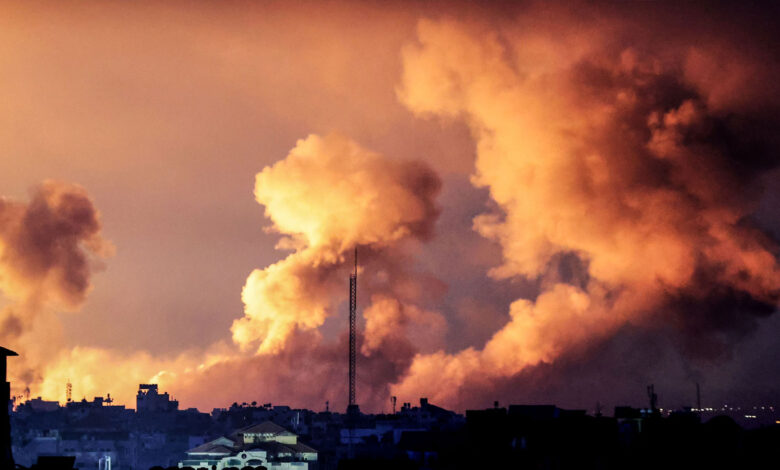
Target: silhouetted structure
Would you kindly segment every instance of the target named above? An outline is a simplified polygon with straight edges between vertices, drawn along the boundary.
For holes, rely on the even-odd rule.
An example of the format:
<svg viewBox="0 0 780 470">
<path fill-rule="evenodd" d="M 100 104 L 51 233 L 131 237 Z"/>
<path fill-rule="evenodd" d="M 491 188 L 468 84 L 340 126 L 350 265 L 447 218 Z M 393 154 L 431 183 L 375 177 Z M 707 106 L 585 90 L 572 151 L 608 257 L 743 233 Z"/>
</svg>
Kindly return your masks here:
<svg viewBox="0 0 780 470">
<path fill-rule="evenodd" d="M 349 308 L 349 392 L 347 414 L 352 415 L 359 414 L 359 409 L 356 403 L 355 393 L 356 383 L 356 322 L 357 292 L 357 246 L 354 252 L 354 272 L 350 275 L 349 292 L 350 299 Z"/>
<path fill-rule="evenodd" d="M 0 445 L 2 445 L 2 461 L 0 464 L 0 468 L 7 469 L 11 469 L 15 467 L 11 449 L 10 424 L 9 408 L 10 396 L 10 384 L 7 380 L 7 358 L 13 356 L 19 356 L 16 352 L 10 350 L 3 347 L 0 347 L 0 374 L 4 383 L 0 398 L 2 401 L 2 414 L 0 417 Z"/>
<path fill-rule="evenodd" d="M 11 418 L 14 462 L 35 469 L 105 469 L 109 460 L 112 470 L 163 468 L 181 463 L 183 467 L 223 470 L 244 467 L 293 470 L 306 467 L 312 470 L 364 469 L 471 470 L 485 468 L 504 468 L 606 470 L 630 468 L 656 470 L 663 468 L 766 468 L 760 464 L 774 458 L 780 437 L 780 417 L 772 406 L 753 408 L 748 412 L 759 417 L 742 421 L 757 427 L 744 429 L 733 418 L 716 415 L 730 410 L 696 413 L 686 408 L 678 411 L 617 406 L 613 416 L 590 416 L 583 410 L 570 410 L 551 405 L 512 405 L 467 411 L 465 416 L 434 405 L 423 397 L 417 407 L 405 402 L 396 414 L 348 414 L 291 408 L 285 405 L 234 403 L 228 408 L 215 408 L 210 415 L 193 410 L 136 412 L 97 396 L 93 401 L 70 402 L 64 406 L 37 398 L 18 404 Z M 748 411 L 735 409 L 735 417 Z"/>
<path fill-rule="evenodd" d="M 658 397 L 656 393 L 654 391 L 654 384 L 653 386 L 652 384 L 647 386 L 647 391 L 650 407 L 650 411 L 654 413 L 657 411 L 657 403 Z"/>
<path fill-rule="evenodd" d="M 178 410 L 178 401 L 172 400 L 167 392 L 162 394 L 158 393 L 158 384 L 140 384 L 137 396 L 137 401 L 136 405 L 138 412 L 165 412 Z"/>
</svg>

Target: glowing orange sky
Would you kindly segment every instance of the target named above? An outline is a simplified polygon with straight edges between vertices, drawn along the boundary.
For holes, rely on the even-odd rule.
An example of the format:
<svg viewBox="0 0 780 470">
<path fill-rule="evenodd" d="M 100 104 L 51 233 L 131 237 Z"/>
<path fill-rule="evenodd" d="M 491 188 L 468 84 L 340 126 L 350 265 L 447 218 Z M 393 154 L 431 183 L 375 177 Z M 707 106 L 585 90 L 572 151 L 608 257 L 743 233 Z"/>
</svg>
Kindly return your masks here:
<svg viewBox="0 0 780 470">
<path fill-rule="evenodd" d="M 48 178 L 82 186 L 101 215 L 102 237 L 116 248 L 112 257 L 95 261 L 91 291 L 78 312 L 51 312 L 61 323 L 62 353 L 50 361 L 59 367 L 40 391 L 59 399 L 67 377 L 74 381 L 74 395 L 109 392 L 130 405 L 135 379 L 156 377 L 187 405 L 208 407 L 237 401 L 285 400 L 308 407 L 340 396 L 345 380 L 295 395 L 296 372 L 261 384 L 268 364 L 253 351 L 280 353 L 276 361 L 294 370 L 299 359 L 322 382 L 341 367 L 344 318 L 341 279 L 344 250 L 356 242 L 365 248 L 364 344 L 362 400 L 378 408 L 388 393 L 429 395 L 448 405 L 462 407 L 486 398 L 473 390 L 483 388 L 504 398 L 526 366 L 568 363 L 565 352 L 623 336 L 627 317 L 642 331 L 655 317 L 647 312 L 665 308 L 667 289 L 693 290 L 697 259 L 724 267 L 715 282 L 771 303 L 778 288 L 776 251 L 758 232 L 738 227 L 737 220 L 756 211 L 767 227 L 777 229 L 777 172 L 756 175 L 768 188 L 726 196 L 717 186 L 754 188 L 709 157 L 709 150 L 688 150 L 681 135 L 727 114 L 757 116 L 778 103 L 774 63 L 767 65 L 766 28 L 746 28 L 756 12 L 634 11 L 527 4 L 489 7 L 343 2 L 328 3 L 80 3 L 76 8 L 45 2 L 0 5 L 0 196 L 29 201 L 29 190 Z M 773 316 L 748 343 L 757 347 L 693 367 L 727 389 L 730 376 L 761 354 L 779 323 Z M 569 253 L 581 253 L 593 283 L 568 288 L 549 268 Z M 237 356 L 219 367 L 237 373 L 252 367 L 244 383 L 220 391 L 197 392 L 205 381 L 223 377 L 208 365 Z M 656 367 L 676 381 L 691 376 L 687 356 L 674 352 Z M 274 290 L 273 281 L 289 287 L 296 305 L 284 307 L 256 293 Z M 121 386 L 114 376 L 70 377 L 100 371 L 101 363 L 126 368 Z M 673 187 L 642 151 L 674 166 Z M 621 119 L 648 135 L 613 138 Z M 691 96 L 686 106 L 663 80 L 674 81 Z M 642 102 L 648 89 L 674 102 Z M 429 171 L 437 176 L 421 194 L 417 184 Z M 445 369 L 449 386 L 427 391 Z M 540 390 L 566 385 L 533 378 Z M 668 350 L 685 349 L 672 334 Z M 558 389 L 551 396 L 582 403 Z M 354 162 L 340 156 L 354 148 Z M 335 189 L 349 177 L 350 190 Z M 370 198 L 388 202 L 371 207 Z"/>
</svg>

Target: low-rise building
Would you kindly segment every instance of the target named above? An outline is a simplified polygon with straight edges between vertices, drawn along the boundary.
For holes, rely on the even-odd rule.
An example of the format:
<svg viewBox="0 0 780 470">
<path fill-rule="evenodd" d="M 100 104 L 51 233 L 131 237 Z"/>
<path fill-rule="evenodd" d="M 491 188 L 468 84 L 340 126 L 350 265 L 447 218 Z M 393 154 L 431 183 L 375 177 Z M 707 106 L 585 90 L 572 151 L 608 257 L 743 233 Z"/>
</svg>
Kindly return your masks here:
<svg viewBox="0 0 780 470">
<path fill-rule="evenodd" d="M 187 458 L 179 463 L 179 467 L 205 468 L 209 470 L 221 470 L 231 467 L 242 468 L 246 466 L 264 467 L 268 470 L 312 470 L 317 468 L 318 451 L 299 441 L 297 435 L 270 421 L 261 423 L 237 430 L 226 437 L 221 437 L 186 451 Z"/>
<path fill-rule="evenodd" d="M 139 388 L 136 399 L 136 408 L 139 413 L 150 412 L 173 412 L 178 410 L 179 402 L 171 399 L 168 393 L 159 393 L 158 384 L 139 384 Z"/>
</svg>

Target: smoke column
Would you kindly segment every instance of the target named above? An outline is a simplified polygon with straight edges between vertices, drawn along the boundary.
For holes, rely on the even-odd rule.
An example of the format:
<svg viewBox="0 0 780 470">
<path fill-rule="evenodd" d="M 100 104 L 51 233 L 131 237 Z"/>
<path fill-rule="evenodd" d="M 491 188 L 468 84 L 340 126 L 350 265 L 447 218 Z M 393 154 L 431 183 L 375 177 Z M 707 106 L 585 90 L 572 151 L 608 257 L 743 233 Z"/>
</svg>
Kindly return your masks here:
<svg viewBox="0 0 780 470">
<path fill-rule="evenodd" d="M 398 98 L 418 116 L 465 120 L 470 128 L 478 148 L 472 184 L 488 189 L 495 208 L 474 218 L 474 230 L 502 246 L 503 262 L 488 273 L 495 279 L 540 279 L 542 289 L 536 298 L 515 300 L 509 307 L 510 321 L 483 346 L 452 353 L 417 354 L 408 375 L 393 387 L 394 396 L 426 396 L 451 407 L 470 402 L 466 389 L 495 387 L 496 383 L 539 364 L 552 363 L 568 351 L 603 341 L 624 325 L 673 325 L 688 353 L 712 357 L 728 349 L 732 334 L 751 329 L 757 318 L 775 311 L 780 293 L 777 247 L 750 219 L 760 193 L 760 175 L 777 165 L 777 95 L 762 83 L 777 71 L 730 48 L 663 45 L 655 48 L 640 35 L 632 35 L 629 21 L 578 29 L 569 39 L 554 34 L 574 20 L 563 13 L 554 24 L 523 24 L 491 29 L 476 22 L 420 21 L 417 41 L 403 50 L 404 71 Z M 705 77 L 716 68 L 723 77 L 716 83 Z"/>
<path fill-rule="evenodd" d="M 42 368 L 63 344 L 56 311 L 75 311 L 82 305 L 91 287 L 90 279 L 96 261 L 112 254 L 112 247 L 100 234 L 101 226 L 98 212 L 84 189 L 80 186 L 50 180 L 42 183 L 32 191 L 30 202 L 26 204 L 0 197 L 0 290 L 9 302 L 0 312 L 0 342 L 23 354 L 12 370 L 12 381 L 16 387 L 34 385 L 39 381 Z"/>
<path fill-rule="evenodd" d="M 358 402 L 374 409 L 386 401 L 389 384 L 398 380 L 408 367 L 415 352 L 441 348 L 447 323 L 440 313 L 424 309 L 421 303 L 443 287 L 432 275 L 414 269 L 411 255 L 432 235 L 439 209 L 434 201 L 442 183 L 424 162 L 386 158 L 337 133 L 324 136 L 312 135 L 299 141 L 286 157 L 256 175 L 255 195 L 271 224 L 267 230 L 281 235 L 276 248 L 291 252 L 279 262 L 250 273 L 242 292 L 246 313 L 231 325 L 233 344 L 215 343 L 203 353 L 184 353 L 174 358 L 154 358 L 143 351 L 129 356 L 95 348 L 80 347 L 61 355 L 47 367 L 40 390 L 48 396 L 58 396 L 66 378 L 86 378 L 92 382 L 74 382 L 74 389 L 102 391 L 106 386 L 131 392 L 139 382 L 158 382 L 183 402 L 213 406 L 240 400 L 255 401 L 261 384 L 263 399 L 289 402 L 314 407 L 329 399 L 334 405 L 345 397 L 346 384 L 332 378 L 346 376 L 347 335 L 327 340 L 320 331 L 327 318 L 344 310 L 345 284 L 353 267 L 352 252 L 359 245 L 361 257 L 361 298 L 370 299 L 363 311 L 368 337 L 358 337 L 361 368 L 358 375 Z M 116 365 L 110 371 L 100 367 L 103 362 Z"/>
<path fill-rule="evenodd" d="M 453 19 L 431 9 L 399 56 L 397 98 L 412 117 L 465 126 L 473 139 L 476 160 L 441 163 L 442 169 L 472 167 L 471 184 L 490 201 L 473 221 L 474 231 L 501 251 L 501 261 L 490 270 L 467 274 L 481 283 L 534 286 L 505 304 L 505 320 L 486 341 L 455 349 L 445 338 L 459 335 L 449 312 L 439 307 L 448 286 L 417 262 L 437 234 L 452 229 L 439 223 L 441 179 L 427 163 L 374 152 L 342 134 L 311 135 L 296 142 L 285 157 L 256 174 L 254 194 L 267 219 L 269 232 L 279 237 L 280 260 L 250 272 L 241 293 L 245 311 L 238 312 L 225 341 L 165 358 L 86 347 L 62 350 L 55 311 L 79 309 L 89 291 L 93 264 L 108 254 L 97 212 L 83 189 L 62 183 L 45 182 L 28 203 L 0 202 L 0 287 L 8 302 L 2 313 L 4 341 L 29 359 L 23 381 L 47 398 L 62 397 L 66 378 L 72 378 L 77 395 L 111 393 L 127 404 L 138 382 L 158 382 L 184 403 L 205 407 L 258 399 L 315 407 L 344 398 L 346 368 L 347 335 L 333 332 L 332 324 L 342 325 L 351 250 L 360 247 L 362 316 L 357 400 L 367 410 L 379 410 L 391 393 L 406 401 L 426 396 L 439 404 L 459 409 L 485 405 L 485 396 L 515 397 L 518 384 L 531 387 L 570 368 L 583 368 L 626 330 L 657 332 L 692 360 L 715 361 L 727 358 L 735 344 L 744 344 L 777 307 L 780 288 L 777 242 L 763 230 L 755 213 L 763 194 L 762 181 L 777 170 L 780 129 L 775 27 L 755 15 L 725 8 L 576 5 L 524 4 L 511 8 L 453 6 Z M 467 328 L 485 325 L 484 299 L 476 299 L 458 312 Z M 349 57 L 336 47 L 332 54 L 312 54 L 328 79 L 341 84 L 343 74 L 331 71 L 329 58 Z M 213 48 L 255 60 L 238 35 Z M 647 357 L 662 347 L 640 341 L 625 349 Z M 303 106 L 327 115 L 352 112 L 306 101 Z M 444 266 L 457 266 L 468 245 L 453 247 Z M 283 25 L 295 31 L 299 14 L 291 10 Z M 260 71 L 275 77 L 276 63 L 270 58 Z M 383 123 L 382 112 L 371 106 L 371 123 Z M 293 116 L 292 103 L 272 103 Z M 288 70 L 274 85 L 297 76 Z M 446 233 L 457 246 L 459 234 Z"/>
</svg>

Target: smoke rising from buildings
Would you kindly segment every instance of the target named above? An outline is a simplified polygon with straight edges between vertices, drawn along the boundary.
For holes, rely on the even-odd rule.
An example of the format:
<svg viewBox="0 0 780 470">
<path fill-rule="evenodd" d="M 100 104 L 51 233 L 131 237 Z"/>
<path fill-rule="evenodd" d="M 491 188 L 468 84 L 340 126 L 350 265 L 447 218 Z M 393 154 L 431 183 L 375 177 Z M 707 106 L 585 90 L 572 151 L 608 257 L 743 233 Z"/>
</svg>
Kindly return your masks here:
<svg viewBox="0 0 780 470">
<path fill-rule="evenodd" d="M 488 188 L 497 207 L 474 218 L 474 230 L 502 245 L 504 262 L 489 273 L 496 279 L 545 277 L 565 255 L 576 257 L 579 273 L 569 281 L 559 275 L 542 282 L 542 291 L 534 300 L 519 299 L 510 306 L 511 320 L 480 349 L 417 356 L 406 379 L 393 387 L 396 394 L 407 396 L 429 391 L 435 400 L 450 405 L 463 403 L 462 391 L 477 382 L 490 389 L 492 382 L 515 375 L 531 366 L 552 362 L 571 349 L 601 342 L 626 324 L 672 324 L 690 352 L 711 357 L 729 348 L 731 332 L 749 330 L 756 317 L 774 312 L 780 298 L 780 269 L 777 262 L 777 245 L 750 220 L 760 194 L 759 177 L 778 163 L 776 140 L 778 122 L 770 110 L 777 108 L 777 96 L 757 95 L 755 87 L 766 89 L 754 78 L 773 75 L 762 63 L 750 63 L 736 50 L 711 50 L 693 46 L 656 50 L 641 37 L 627 35 L 628 22 L 597 30 L 580 29 L 573 44 L 545 32 L 519 27 L 495 32 L 455 21 L 420 22 L 417 42 L 404 49 L 404 75 L 399 97 L 417 115 L 466 119 L 478 144 L 473 184 Z M 722 76 L 717 82 L 705 77 L 716 69 Z M 429 383 L 444 380 L 447 386 L 430 389 Z"/>
<path fill-rule="evenodd" d="M 440 313 L 426 310 L 416 304 L 441 288 L 433 275 L 413 269 L 412 254 L 419 244 L 430 238 L 439 210 L 435 200 L 441 184 L 437 175 L 423 162 L 390 159 L 364 148 L 344 136 L 333 134 L 322 137 L 313 135 L 299 141 L 287 157 L 257 174 L 255 194 L 272 224 L 268 229 L 282 235 L 276 248 L 293 252 L 281 261 L 250 273 L 242 293 L 246 315 L 232 323 L 233 342 L 238 349 L 222 342 L 211 345 L 205 354 L 185 354 L 169 359 L 139 353 L 124 357 L 114 352 L 91 348 L 76 348 L 49 367 L 42 389 L 53 394 L 67 377 L 94 377 L 101 361 L 117 365 L 113 371 L 101 371 L 102 377 L 92 384 L 74 383 L 75 387 L 99 391 L 98 383 L 132 390 L 133 382 L 158 382 L 175 391 L 180 399 L 198 401 L 205 393 L 213 400 L 244 396 L 250 401 L 261 382 L 265 399 L 289 400 L 291 390 L 298 390 L 296 400 L 313 405 L 328 399 L 338 402 L 345 384 L 333 378 L 343 376 L 345 339 L 327 341 L 318 330 L 330 316 L 337 315 L 346 298 L 345 280 L 352 267 L 351 253 L 356 245 L 360 251 L 361 281 L 359 290 L 369 337 L 362 346 L 361 368 L 367 370 L 359 386 L 358 398 L 377 407 L 387 396 L 389 384 L 400 379 L 416 351 L 430 351 L 442 347 L 446 323 Z M 244 376 L 241 385 L 235 382 L 237 376 Z"/>
<path fill-rule="evenodd" d="M 242 293 L 246 316 L 234 323 L 232 328 L 234 341 L 243 346 L 259 341 L 259 353 L 278 351 L 294 329 L 308 330 L 318 328 L 344 297 L 344 279 L 352 261 L 347 256 L 356 245 L 362 247 L 369 262 L 376 261 L 382 271 L 403 269 L 400 264 L 391 262 L 393 247 L 406 239 L 423 240 L 431 236 L 438 211 L 434 199 L 440 188 L 439 178 L 423 163 L 390 160 L 363 148 L 347 138 L 335 134 L 324 137 L 313 135 L 300 141 L 285 159 L 257 174 L 255 193 L 258 202 L 264 206 L 273 230 L 284 234 L 277 248 L 295 250 L 287 258 L 262 270 L 255 270 L 249 277 Z M 410 282 L 414 276 L 410 271 L 394 275 L 386 287 L 392 290 L 395 277 Z"/>
<path fill-rule="evenodd" d="M 243 178 L 263 167 L 255 180 L 255 198 L 264 211 L 282 259 L 249 273 L 241 293 L 245 312 L 236 312 L 223 340 L 166 356 L 85 346 L 69 349 L 46 339 L 60 334 L 54 311 L 78 309 L 88 293 L 92 262 L 107 254 L 97 214 L 82 189 L 46 182 L 28 204 L 0 202 L 0 288 L 8 300 L 1 329 L 7 337 L 21 338 L 35 330 L 35 344 L 18 348 L 23 357 L 46 356 L 26 372 L 34 393 L 61 399 L 68 378 L 78 395 L 110 393 L 128 404 L 138 382 L 158 382 L 185 404 L 206 407 L 256 399 L 314 407 L 342 402 L 346 391 L 346 299 L 353 247 L 360 248 L 358 402 L 364 410 L 379 410 L 391 393 L 403 402 L 426 396 L 438 404 L 461 409 L 517 396 L 518 390 L 537 390 L 523 395 L 542 401 L 569 376 L 590 379 L 600 374 L 592 364 L 618 364 L 630 350 L 632 370 L 619 364 L 616 374 L 630 375 L 656 353 L 646 335 L 654 331 L 692 360 L 722 361 L 777 309 L 780 287 L 777 243 L 761 229 L 755 215 L 768 171 L 777 171 L 780 92 L 772 38 L 752 15 L 703 13 L 693 4 L 686 12 L 600 6 L 566 9 L 546 4 L 517 4 L 510 13 L 486 7 L 452 7 L 452 19 L 424 7 L 414 35 L 398 50 L 399 37 L 417 21 L 415 13 L 397 11 L 380 27 L 360 23 L 374 7 L 322 9 L 313 38 L 299 39 L 299 13 L 279 5 L 261 27 L 212 11 L 179 23 L 173 10 L 165 10 L 165 22 L 191 26 L 192 79 L 262 96 L 252 106 L 275 118 L 305 115 L 304 124 L 290 127 L 281 141 L 316 132 L 296 143 L 283 160 L 265 165 L 287 150 L 268 152 L 241 169 Z M 479 293 L 459 303 L 458 313 L 442 308 L 442 297 L 466 297 L 442 281 L 452 273 L 432 271 L 419 261 L 444 234 L 453 247 L 436 264 L 457 273 L 459 283 L 530 286 L 499 307 L 506 315 L 487 341 L 453 346 L 454 324 L 473 330 L 485 329 L 488 308 L 503 302 Z M 482 244 L 465 244 L 463 234 L 437 217 L 478 193 L 489 200 L 472 225 Z M 408 129 L 434 129 L 439 125 L 468 128 L 477 158 L 461 148 L 444 157 L 424 154 L 434 143 L 448 149 L 459 147 L 458 138 L 415 142 Z M 464 168 L 473 169 L 470 180 L 477 191 L 446 200 L 438 193 Z M 360 28 L 362 55 L 355 55 L 330 36 L 352 22 Z M 502 261 L 487 272 L 464 270 L 465 259 L 478 258 L 498 245 Z M 200 169 L 186 146 L 181 167 L 155 167 L 160 175 L 174 170 L 220 174 L 224 161 Z M 147 68 L 155 71 L 187 65 L 141 47 L 141 57 L 154 56 Z M 130 115 L 118 137 L 155 135 L 140 124 L 149 120 Z M 166 114 L 158 120 L 177 123 L 172 133 L 197 146 L 199 134 Z M 136 42 L 119 35 L 95 53 L 113 57 L 112 44 L 132 52 Z M 200 113 L 239 112 L 218 94 Z M 364 64 L 384 77 L 365 86 L 352 69 Z M 210 119 L 197 123 L 213 141 L 227 140 Z M 130 59 L 113 73 L 131 80 L 138 66 Z M 166 35 L 159 42 L 169 54 L 181 52 L 180 43 Z M 194 102 L 203 90 L 193 82 L 188 94 L 170 101 Z M 397 103 L 392 107 L 381 99 L 394 93 L 386 77 L 395 72 Z M 335 107 L 319 89 L 323 82 L 345 107 Z M 373 137 L 386 122 L 392 146 Z M 148 179 L 144 165 L 139 166 L 132 187 Z M 184 191 L 175 185 L 158 194 L 179 198 Z M 300 57 L 287 52 L 307 41 L 317 42 L 318 48 L 300 47 Z M 212 19 L 216 14 L 230 26 L 228 35 Z M 135 12 L 127 14 L 143 25 L 151 19 Z M 394 45 L 386 58 L 377 45 Z M 346 135 L 327 131 L 352 125 Z M 236 63 L 257 66 L 250 73 Z M 183 115 L 171 103 L 170 116 Z"/>
<path fill-rule="evenodd" d="M 39 379 L 41 368 L 62 344 L 57 311 L 75 311 L 82 305 L 91 287 L 90 277 L 99 260 L 111 255 L 112 245 L 102 238 L 99 214 L 85 189 L 76 185 L 49 180 L 43 182 L 32 191 L 30 202 L 26 203 L 0 198 L 0 290 L 9 303 L 0 312 L 0 338 L 4 344 L 30 352 L 22 357 L 23 365 L 16 370 L 19 375 L 16 379 L 27 385 Z"/>
</svg>

